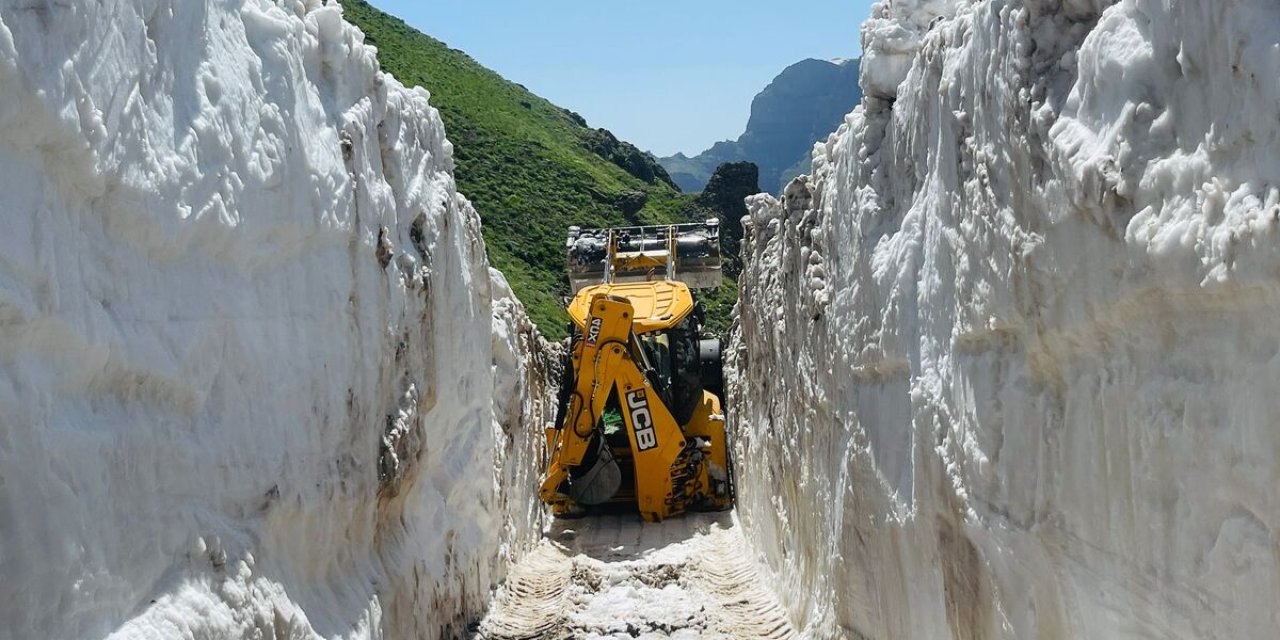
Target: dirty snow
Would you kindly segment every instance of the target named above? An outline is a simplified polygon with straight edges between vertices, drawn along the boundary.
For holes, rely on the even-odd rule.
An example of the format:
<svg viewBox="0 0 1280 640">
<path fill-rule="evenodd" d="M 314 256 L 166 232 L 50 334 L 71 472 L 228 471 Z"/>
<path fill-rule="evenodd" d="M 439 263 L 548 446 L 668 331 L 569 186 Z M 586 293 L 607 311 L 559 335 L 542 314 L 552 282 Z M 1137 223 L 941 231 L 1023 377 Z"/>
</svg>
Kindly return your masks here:
<svg viewBox="0 0 1280 640">
<path fill-rule="evenodd" d="M 507 583 L 495 594 L 493 608 L 479 626 L 480 640 L 510 640 L 525 638 L 592 640 L 608 638 L 734 638 L 791 638 L 798 637 L 772 593 L 757 575 L 755 562 L 730 513 L 693 513 L 659 523 L 643 523 L 636 514 L 616 514 L 554 521 L 544 541 L 513 569 Z"/>
<path fill-rule="evenodd" d="M 1280 398 L 1280 279 L 1280 7 L 1271 0 L 985 0 L 879 2 L 864 32 L 863 84 L 869 98 L 815 154 L 813 177 L 791 184 L 781 201 L 765 196 L 752 200 L 729 402 L 741 430 L 739 507 L 746 539 L 768 559 L 781 598 L 803 631 L 816 637 L 935 638 L 1273 638 L 1280 591 L 1280 504 L 1277 500 Z"/>
<path fill-rule="evenodd" d="M 476 213 L 454 187 L 450 144 L 426 91 L 406 89 L 378 70 L 374 55 L 335 5 L 312 1 L 35 3 L 9 0 L 0 11 L 0 304 L 0 638 L 428 638 L 454 635 L 478 616 L 506 565 L 534 542 L 542 513 L 533 501 L 540 422 L 549 405 L 545 380 L 551 359 L 501 277 L 487 267 Z"/>
</svg>

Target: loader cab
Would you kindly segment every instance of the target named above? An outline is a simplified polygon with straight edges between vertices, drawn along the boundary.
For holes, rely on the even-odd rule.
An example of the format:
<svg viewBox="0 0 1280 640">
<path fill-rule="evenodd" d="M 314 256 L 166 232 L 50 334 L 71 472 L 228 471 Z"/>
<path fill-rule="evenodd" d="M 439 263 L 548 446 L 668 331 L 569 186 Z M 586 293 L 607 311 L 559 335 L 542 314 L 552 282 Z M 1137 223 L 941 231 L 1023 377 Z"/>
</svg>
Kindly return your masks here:
<svg viewBox="0 0 1280 640">
<path fill-rule="evenodd" d="M 637 339 L 645 352 L 650 381 L 657 390 L 677 421 L 682 425 L 687 423 L 702 396 L 703 389 L 699 348 L 699 314 L 692 314 L 671 328 L 640 335 Z"/>
</svg>

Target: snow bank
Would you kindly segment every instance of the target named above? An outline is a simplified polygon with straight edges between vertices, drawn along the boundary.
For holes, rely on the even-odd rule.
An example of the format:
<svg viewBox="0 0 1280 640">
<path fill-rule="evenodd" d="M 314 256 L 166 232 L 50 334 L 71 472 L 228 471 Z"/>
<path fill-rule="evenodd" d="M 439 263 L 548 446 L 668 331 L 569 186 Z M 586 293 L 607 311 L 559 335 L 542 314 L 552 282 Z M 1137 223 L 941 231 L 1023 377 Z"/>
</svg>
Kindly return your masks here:
<svg viewBox="0 0 1280 640">
<path fill-rule="evenodd" d="M 920 638 L 1260 638 L 1273 636 L 1280 581 L 1278 480 L 1280 345 L 1280 83 L 1280 9 L 1270 0 L 1001 0 L 943 2 L 882 2 L 864 34 L 864 103 L 815 154 L 813 178 L 790 184 L 781 201 L 763 195 L 751 201 L 730 397 L 739 427 L 740 510 L 749 537 L 776 573 L 785 603 L 815 637 Z"/>
<path fill-rule="evenodd" d="M 104 3 L 0 3 L 0 408 L 0 638 L 425 638 L 454 635 L 479 613 L 509 559 L 529 546 L 542 516 L 531 500 L 538 424 L 546 415 L 550 356 L 500 276 L 487 267 L 476 212 L 454 189 L 450 143 L 425 90 L 408 90 L 378 70 L 374 54 L 334 4 L 297 0 L 197 3 L 168 0 L 122 0 Z"/>
</svg>

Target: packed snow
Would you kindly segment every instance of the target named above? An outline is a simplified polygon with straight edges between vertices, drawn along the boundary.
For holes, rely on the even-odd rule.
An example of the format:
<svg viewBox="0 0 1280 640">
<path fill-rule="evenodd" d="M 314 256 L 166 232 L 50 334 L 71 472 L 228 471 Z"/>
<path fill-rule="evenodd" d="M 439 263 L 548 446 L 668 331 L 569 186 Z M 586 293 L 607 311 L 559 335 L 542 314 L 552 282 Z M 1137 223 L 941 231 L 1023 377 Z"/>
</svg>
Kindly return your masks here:
<svg viewBox="0 0 1280 640">
<path fill-rule="evenodd" d="M 374 54 L 333 3 L 294 0 L 205 3 L 168 0 L 36 3 L 6 0 L 0 8 L 0 316 L 0 638 L 452 638 L 478 617 L 506 566 L 533 545 L 543 515 L 533 496 L 553 358 L 498 273 L 488 269 L 475 210 L 455 191 L 450 143 L 424 89 L 406 89 L 378 69 Z"/>
<path fill-rule="evenodd" d="M 714 513 L 691 513 L 659 523 L 645 523 L 634 513 L 608 514 L 553 521 L 540 545 L 512 569 L 509 579 L 495 595 L 492 609 L 479 626 L 478 640 L 517 640 L 535 638 L 550 640 L 589 640 L 647 638 L 744 640 L 798 638 L 772 591 L 758 578 L 757 567 L 730 512 Z"/>
<path fill-rule="evenodd" d="M 1271 0 L 896 0 L 877 4 L 864 32 L 864 103 L 815 154 L 813 176 L 791 184 L 780 201 L 764 195 L 751 200 L 729 405 L 738 426 L 739 506 L 746 536 L 770 564 L 780 596 L 804 632 L 820 638 L 1274 638 L 1280 589 L 1279 434 L 1273 420 L 1280 412 L 1280 278 L 1280 7 Z"/>
</svg>

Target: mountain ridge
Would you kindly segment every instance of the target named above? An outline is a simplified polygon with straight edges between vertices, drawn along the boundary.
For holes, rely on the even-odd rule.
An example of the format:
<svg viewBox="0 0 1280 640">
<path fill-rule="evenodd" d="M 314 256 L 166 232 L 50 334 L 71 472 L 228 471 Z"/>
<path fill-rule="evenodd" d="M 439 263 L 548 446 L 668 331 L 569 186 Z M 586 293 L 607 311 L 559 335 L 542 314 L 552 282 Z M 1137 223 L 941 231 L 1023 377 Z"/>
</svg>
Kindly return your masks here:
<svg viewBox="0 0 1280 640">
<path fill-rule="evenodd" d="M 860 102 L 862 95 L 858 85 L 860 59 L 824 60 L 809 58 L 790 65 L 775 77 L 752 101 L 751 114 L 743 133 L 736 139 L 717 142 L 701 153 L 691 156 L 681 153 L 657 159 L 684 192 L 701 191 L 716 168 L 726 162 L 750 161 L 760 168 L 760 184 L 767 191 L 778 193 L 794 177 L 808 171 L 812 146 L 836 130 L 845 115 Z"/>
</svg>

